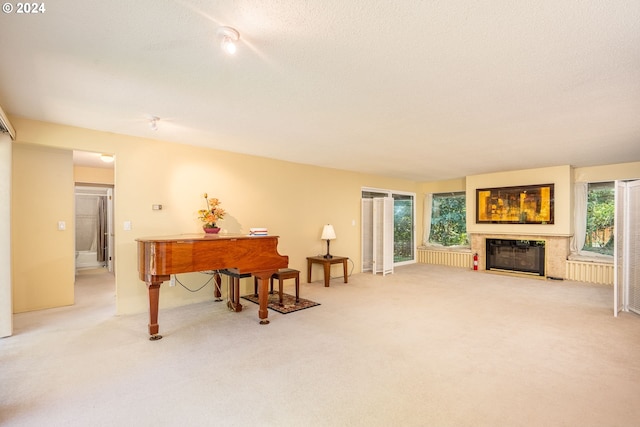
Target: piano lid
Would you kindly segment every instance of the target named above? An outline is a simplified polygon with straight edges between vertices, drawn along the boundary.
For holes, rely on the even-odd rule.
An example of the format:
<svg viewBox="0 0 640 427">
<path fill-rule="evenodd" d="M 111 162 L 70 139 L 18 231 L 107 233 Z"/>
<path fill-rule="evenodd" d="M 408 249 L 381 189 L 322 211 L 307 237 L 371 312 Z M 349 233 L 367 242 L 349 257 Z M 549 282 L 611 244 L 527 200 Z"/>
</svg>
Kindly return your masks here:
<svg viewBox="0 0 640 427">
<path fill-rule="evenodd" d="M 238 234 L 229 233 L 219 234 L 191 233 L 193 234 L 183 234 L 167 236 L 143 237 L 135 239 L 136 241 L 143 242 L 154 242 L 197 241 L 220 240 L 255 239 L 268 238 L 277 238 L 280 236 L 272 235 L 260 235 Z"/>
</svg>

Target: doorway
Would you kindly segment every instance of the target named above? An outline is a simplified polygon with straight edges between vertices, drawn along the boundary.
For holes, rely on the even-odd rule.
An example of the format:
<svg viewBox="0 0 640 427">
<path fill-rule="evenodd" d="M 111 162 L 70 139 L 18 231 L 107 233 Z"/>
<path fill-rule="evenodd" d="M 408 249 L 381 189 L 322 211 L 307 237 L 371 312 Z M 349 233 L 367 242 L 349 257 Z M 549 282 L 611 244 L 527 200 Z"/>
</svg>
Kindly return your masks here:
<svg viewBox="0 0 640 427">
<path fill-rule="evenodd" d="M 75 264 L 76 272 L 83 269 L 106 268 L 109 272 L 113 272 L 113 229 L 113 211 L 113 188 L 109 186 L 94 186 L 76 185 L 75 190 Z"/>
</svg>

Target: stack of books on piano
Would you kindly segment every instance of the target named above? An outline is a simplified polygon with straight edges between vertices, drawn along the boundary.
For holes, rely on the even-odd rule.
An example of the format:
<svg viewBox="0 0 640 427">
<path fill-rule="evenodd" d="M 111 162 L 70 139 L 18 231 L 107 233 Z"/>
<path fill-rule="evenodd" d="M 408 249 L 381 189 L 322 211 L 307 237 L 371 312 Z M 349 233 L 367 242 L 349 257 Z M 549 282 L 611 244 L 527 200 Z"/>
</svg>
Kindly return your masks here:
<svg viewBox="0 0 640 427">
<path fill-rule="evenodd" d="M 250 228 L 250 235 L 253 236 L 265 236 L 268 234 L 267 229 L 268 228 Z"/>
</svg>

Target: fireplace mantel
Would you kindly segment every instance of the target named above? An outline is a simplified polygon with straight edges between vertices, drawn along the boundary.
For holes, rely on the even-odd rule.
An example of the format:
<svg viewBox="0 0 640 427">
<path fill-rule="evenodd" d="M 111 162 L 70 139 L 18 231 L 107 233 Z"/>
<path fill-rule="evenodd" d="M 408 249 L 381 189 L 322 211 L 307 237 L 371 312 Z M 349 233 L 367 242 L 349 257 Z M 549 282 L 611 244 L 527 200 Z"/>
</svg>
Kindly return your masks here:
<svg viewBox="0 0 640 427">
<path fill-rule="evenodd" d="M 477 253 L 479 257 L 478 266 L 479 270 L 486 270 L 486 239 L 505 239 L 545 241 L 546 273 L 546 277 L 557 278 L 563 278 L 565 274 L 566 264 L 566 259 L 570 252 L 570 237 L 566 236 L 550 236 L 526 234 L 480 233 L 471 233 L 471 248 L 473 253 Z"/>
</svg>

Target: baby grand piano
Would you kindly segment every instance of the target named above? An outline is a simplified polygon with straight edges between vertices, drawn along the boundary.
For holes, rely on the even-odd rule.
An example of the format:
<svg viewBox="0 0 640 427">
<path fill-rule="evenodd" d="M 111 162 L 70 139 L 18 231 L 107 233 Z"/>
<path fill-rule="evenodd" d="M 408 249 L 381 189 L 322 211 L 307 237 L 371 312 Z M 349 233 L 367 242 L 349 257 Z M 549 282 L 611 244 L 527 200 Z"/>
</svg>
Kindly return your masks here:
<svg viewBox="0 0 640 427">
<path fill-rule="evenodd" d="M 250 273 L 259 279 L 259 318 L 261 324 L 268 324 L 268 281 L 271 275 L 279 269 L 288 267 L 288 256 L 279 255 L 277 251 L 278 236 L 254 236 L 223 234 L 194 234 L 136 239 L 138 247 L 138 269 L 140 279 L 146 283 L 148 289 L 150 322 L 148 326 L 151 341 L 163 338 L 159 333 L 158 314 L 159 292 L 162 282 L 170 280 L 170 274 L 228 269 L 234 269 L 241 273 Z"/>
</svg>

